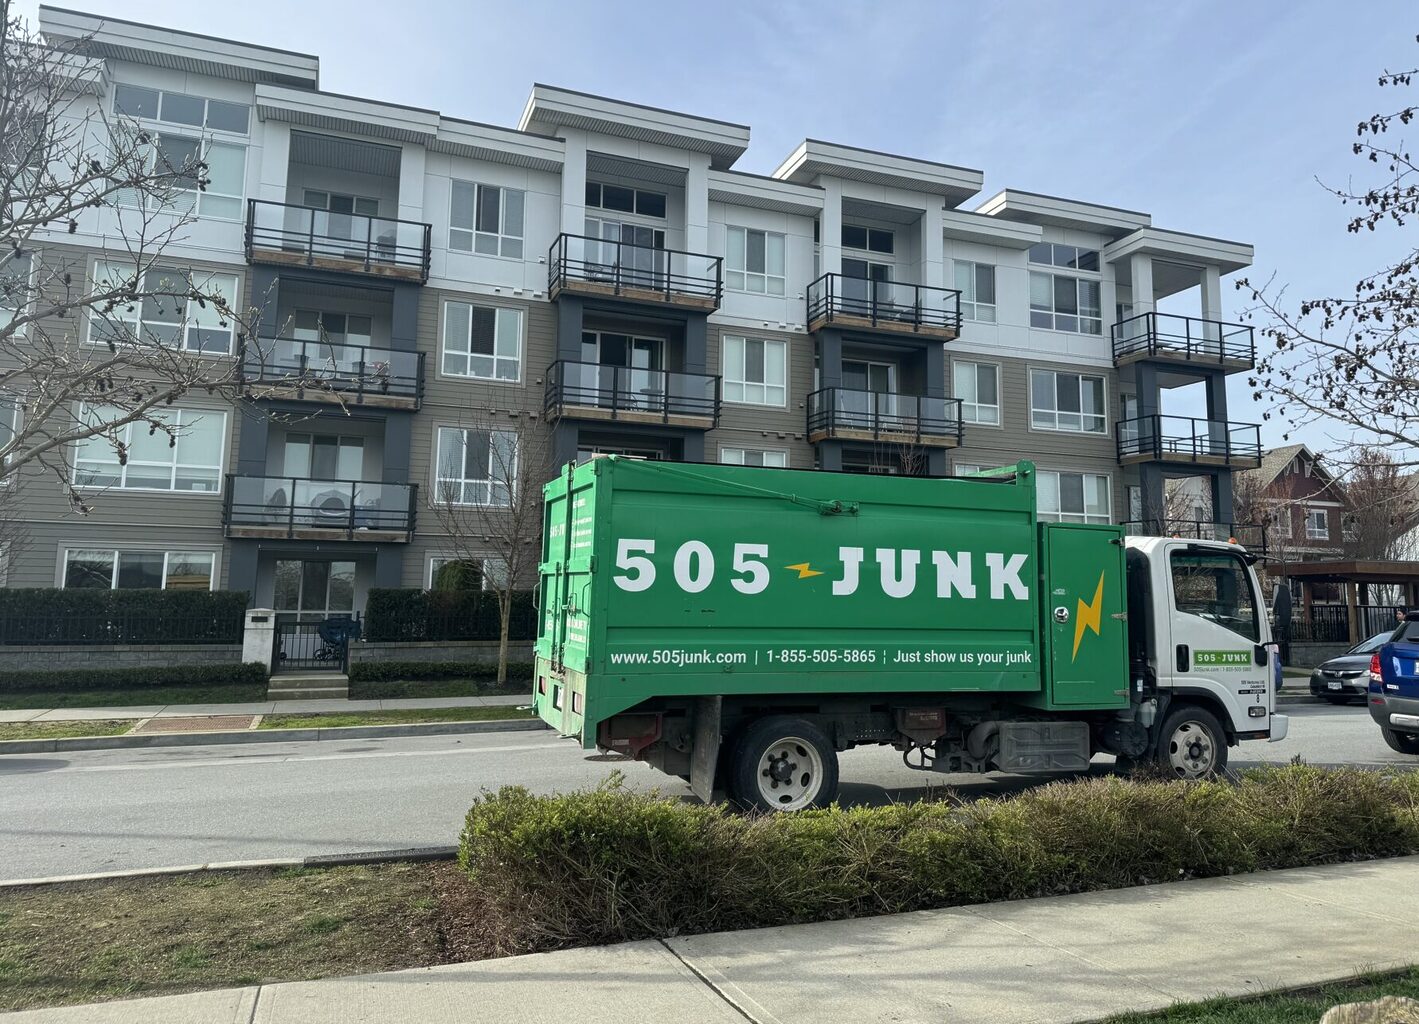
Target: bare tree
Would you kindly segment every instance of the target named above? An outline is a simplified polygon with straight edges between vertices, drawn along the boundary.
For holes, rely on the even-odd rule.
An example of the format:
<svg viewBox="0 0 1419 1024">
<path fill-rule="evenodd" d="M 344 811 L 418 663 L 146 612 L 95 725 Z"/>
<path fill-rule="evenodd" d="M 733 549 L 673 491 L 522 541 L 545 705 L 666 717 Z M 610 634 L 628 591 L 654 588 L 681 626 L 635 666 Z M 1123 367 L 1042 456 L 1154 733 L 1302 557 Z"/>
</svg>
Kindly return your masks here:
<svg viewBox="0 0 1419 1024">
<path fill-rule="evenodd" d="M 1380 449 L 1367 449 L 1358 453 L 1358 460 L 1344 481 L 1348 504 L 1343 542 L 1347 558 L 1384 561 L 1407 557 L 1406 539 L 1419 521 L 1419 503 L 1401 468 L 1392 456 Z"/>
<path fill-rule="evenodd" d="M 1349 429 L 1331 457 L 1352 464 L 1366 446 L 1388 447 L 1399 466 L 1419 466 L 1419 249 L 1409 244 L 1405 256 L 1357 282 L 1351 295 L 1326 295 L 1292 304 L 1273 280 L 1257 287 L 1244 278 L 1236 284 L 1257 306 L 1247 315 L 1261 318 L 1260 335 L 1273 341 L 1272 351 L 1263 356 L 1249 382 L 1257 400 L 1271 403 L 1264 417 L 1278 416 L 1285 427 L 1287 440 L 1295 429 L 1322 421 Z M 1409 103 L 1359 122 L 1352 152 L 1377 168 L 1379 179 L 1372 187 L 1326 187 L 1342 204 L 1359 208 L 1347 225 L 1350 233 L 1373 232 L 1384 226 L 1402 229 L 1419 213 L 1419 168 L 1398 132 L 1419 116 L 1419 106 Z M 1380 74 L 1380 87 L 1409 88 L 1419 69 Z"/>
<path fill-rule="evenodd" d="M 551 432 L 533 415 L 521 414 L 513 423 L 487 415 L 474 415 L 443 436 L 444 442 L 456 436 L 457 441 L 440 448 L 432 508 L 451 555 L 461 563 L 480 566 L 482 586 L 496 594 L 500 621 L 497 682 L 506 683 L 510 626 L 514 594 L 534 587 L 539 560 L 543 509 L 542 488 L 551 469 Z"/>
<path fill-rule="evenodd" d="M 86 512 L 92 490 L 74 484 L 72 452 L 86 441 L 109 449 L 125 465 L 133 442 L 143 436 L 164 436 L 174 446 L 181 431 L 165 410 L 187 395 L 219 395 L 237 403 L 259 397 L 230 350 L 233 338 L 248 336 L 256 316 L 223 288 L 223 276 L 178 269 L 169 253 L 201 213 L 209 182 L 208 140 L 167 139 L 136 117 L 109 117 L 92 100 L 103 66 L 86 56 L 87 38 L 53 46 L 31 32 L 7 0 L 0 0 L 0 335 L 0 409 L 14 413 L 0 433 L 0 484 L 31 470 L 54 477 L 77 511 Z M 103 231 L 106 252 L 91 279 L 87 254 L 64 244 L 81 231 Z M 279 387 L 330 388 L 318 371 L 303 370 L 280 379 Z"/>
</svg>

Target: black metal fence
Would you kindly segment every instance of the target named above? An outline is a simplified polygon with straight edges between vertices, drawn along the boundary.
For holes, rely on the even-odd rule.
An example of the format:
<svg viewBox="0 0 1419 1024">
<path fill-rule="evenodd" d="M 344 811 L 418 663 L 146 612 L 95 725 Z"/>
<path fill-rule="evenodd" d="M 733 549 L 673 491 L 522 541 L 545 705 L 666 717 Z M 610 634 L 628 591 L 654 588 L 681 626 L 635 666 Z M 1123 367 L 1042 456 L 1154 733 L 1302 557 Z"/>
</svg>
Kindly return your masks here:
<svg viewBox="0 0 1419 1024">
<path fill-rule="evenodd" d="M 400 271 L 423 282 L 428 280 L 431 255 L 431 225 L 427 223 L 336 212 L 265 200 L 249 199 L 244 241 L 247 260 L 314 265 L 327 263 L 337 268 L 376 273 L 388 270 Z"/>
<path fill-rule="evenodd" d="M 842 318 L 869 321 L 872 325 L 894 329 L 959 331 L 961 325 L 960 292 L 956 290 L 896 281 L 877 281 L 834 273 L 825 273 L 809 285 L 806 300 L 809 325 L 819 320 L 830 322 Z"/>
<path fill-rule="evenodd" d="M 718 421 L 720 409 L 720 378 L 714 375 L 560 360 L 549 366 L 545 388 L 545 410 L 550 415 L 565 415 L 569 408 L 594 410 L 597 418 L 645 420 L 648 416 L 666 422 L 672 417 L 699 417 Z"/>
<path fill-rule="evenodd" d="M 1289 640 L 1297 642 L 1347 643 L 1358 642 L 1376 634 L 1392 631 L 1397 625 L 1397 613 L 1404 610 L 1398 606 L 1359 605 L 1357 609 L 1359 636 L 1351 640 L 1349 607 L 1342 603 L 1315 603 L 1310 606 L 1309 614 L 1299 605 L 1295 607 L 1291 625 Z"/>
<path fill-rule="evenodd" d="M 271 669 L 273 674 L 304 672 L 328 672 L 337 673 L 347 671 L 349 642 L 359 635 L 359 615 L 335 617 L 318 621 L 278 621 L 276 628 L 276 641 Z"/>
<path fill-rule="evenodd" d="M 1114 324 L 1111 333 L 1115 360 L 1136 355 L 1173 357 L 1189 361 L 1205 361 L 1245 363 L 1251 365 L 1255 363 L 1255 345 L 1251 326 L 1215 320 L 1154 312 L 1145 312 Z"/>
<path fill-rule="evenodd" d="M 558 235 L 548 252 L 548 284 L 551 291 L 577 284 L 607 290 L 616 295 L 657 296 L 669 304 L 682 297 L 718 307 L 722 299 L 723 285 L 722 257 L 618 240 L 563 233 Z"/>
</svg>

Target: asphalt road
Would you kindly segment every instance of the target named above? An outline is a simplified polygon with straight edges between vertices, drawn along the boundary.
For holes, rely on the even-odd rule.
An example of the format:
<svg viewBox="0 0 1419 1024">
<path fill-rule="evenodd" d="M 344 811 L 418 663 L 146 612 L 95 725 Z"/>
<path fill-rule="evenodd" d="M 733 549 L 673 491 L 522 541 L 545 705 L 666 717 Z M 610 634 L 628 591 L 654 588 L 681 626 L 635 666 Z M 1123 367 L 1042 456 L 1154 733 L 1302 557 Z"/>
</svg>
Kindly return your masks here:
<svg viewBox="0 0 1419 1024">
<path fill-rule="evenodd" d="M 276 857 L 297 857 L 455 844 L 465 811 L 480 791 L 516 783 L 542 793 L 593 786 L 619 767 L 631 786 L 681 795 L 687 787 L 644 766 L 583 751 L 570 742 L 544 733 L 504 733 L 407 739 L 169 748 L 0 756 L 0 880 Z M 1234 764 L 1284 762 L 1297 754 L 1312 763 L 1419 765 L 1419 759 L 1391 752 L 1363 707 L 1290 704 L 1291 736 L 1280 744 L 1248 743 L 1233 751 Z M 868 748 L 842 756 L 843 802 L 874 803 L 918 797 L 946 785 L 966 795 L 996 794 L 1031 784 L 1019 776 L 939 776 L 908 770 L 891 749 Z"/>
</svg>

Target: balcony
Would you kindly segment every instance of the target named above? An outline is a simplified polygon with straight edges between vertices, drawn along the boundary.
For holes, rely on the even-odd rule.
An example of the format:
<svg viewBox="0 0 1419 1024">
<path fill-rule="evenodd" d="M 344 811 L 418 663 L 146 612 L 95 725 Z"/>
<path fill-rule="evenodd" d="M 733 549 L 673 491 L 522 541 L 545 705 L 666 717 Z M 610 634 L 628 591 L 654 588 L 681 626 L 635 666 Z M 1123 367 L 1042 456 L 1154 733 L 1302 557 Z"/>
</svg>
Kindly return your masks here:
<svg viewBox="0 0 1419 1024">
<path fill-rule="evenodd" d="M 249 199 L 245 233 L 245 254 L 248 262 L 303 267 L 425 283 L 429 277 L 431 247 L 431 224 L 335 212 L 277 202 Z"/>
<path fill-rule="evenodd" d="M 961 403 L 959 399 L 898 394 L 832 387 L 813 392 L 808 396 L 807 413 L 808 440 L 813 443 L 828 440 L 899 444 L 943 448 L 956 448 L 962 439 Z"/>
<path fill-rule="evenodd" d="M 1117 422 L 1117 449 L 1120 463 L 1125 465 L 1148 462 L 1214 466 L 1241 469 L 1259 467 L 1262 451 L 1258 425 L 1164 415 L 1152 415 Z"/>
<path fill-rule="evenodd" d="M 810 333 L 826 327 L 914 336 L 941 341 L 953 340 L 959 336 L 961 321 L 959 305 L 960 291 L 892 281 L 875 281 L 828 272 L 810 284 L 807 293 L 807 320 Z"/>
<path fill-rule="evenodd" d="M 548 252 L 548 293 L 551 300 L 564 293 L 597 298 L 613 297 L 632 302 L 708 312 L 718 309 L 722 299 L 722 257 L 563 233 L 558 236 Z"/>
<path fill-rule="evenodd" d="M 1114 324 L 1111 329 L 1114 361 L 1119 366 L 1146 359 L 1180 363 L 1219 366 L 1229 371 L 1252 369 L 1255 364 L 1255 345 L 1252 326 L 1155 312 L 1146 312 Z"/>
<path fill-rule="evenodd" d="M 1159 536 L 1198 540 L 1235 541 L 1254 553 L 1265 555 L 1268 541 L 1266 527 L 1260 524 L 1224 523 L 1173 518 L 1130 520 L 1122 523 L 1126 534 L 1136 536 Z"/>
<path fill-rule="evenodd" d="M 711 375 L 625 367 L 573 361 L 559 361 L 549 366 L 545 391 L 545 412 L 550 419 L 557 417 L 647 425 L 663 425 L 702 430 L 712 429 L 717 424 L 720 410 L 720 378 Z"/>
<path fill-rule="evenodd" d="M 424 353 L 368 346 L 283 338 L 265 338 L 257 340 L 242 339 L 239 346 L 239 363 L 242 382 L 254 388 L 254 397 L 409 410 L 419 409 L 423 393 Z"/>
<path fill-rule="evenodd" d="M 412 535 L 415 519 L 417 485 L 409 484 L 227 474 L 222 518 L 226 536 L 236 538 L 289 539 L 322 541 L 345 540 L 406 543 Z"/>
</svg>

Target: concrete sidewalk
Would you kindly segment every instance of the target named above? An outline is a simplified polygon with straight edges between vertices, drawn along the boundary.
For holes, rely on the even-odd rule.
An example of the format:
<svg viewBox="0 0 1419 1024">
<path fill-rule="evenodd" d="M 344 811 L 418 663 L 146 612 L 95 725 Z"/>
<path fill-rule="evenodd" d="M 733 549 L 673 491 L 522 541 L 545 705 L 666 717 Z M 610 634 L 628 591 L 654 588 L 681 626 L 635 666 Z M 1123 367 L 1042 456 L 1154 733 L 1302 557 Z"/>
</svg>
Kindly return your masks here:
<svg viewBox="0 0 1419 1024">
<path fill-rule="evenodd" d="M 794 1022 L 1071 1022 L 1223 995 L 1244 995 L 1350 977 L 1357 971 L 1396 968 L 1419 961 L 1419 858 L 1405 858 L 847 921 L 641 942 L 362 977 L 259 986 L 190 995 L 0 1015 L 2 1024 L 464 1024 L 468 1022 L 655 1024 L 670 1020 L 771 1024 Z"/>
<path fill-rule="evenodd" d="M 522 705 L 531 703 L 531 690 L 527 694 L 506 696 L 391 699 L 379 700 L 287 700 L 240 703 L 126 706 L 112 707 L 0 710 L 0 723 L 51 721 L 137 720 L 155 718 L 226 716 L 374 711 L 401 709 L 425 709 Z"/>
</svg>

